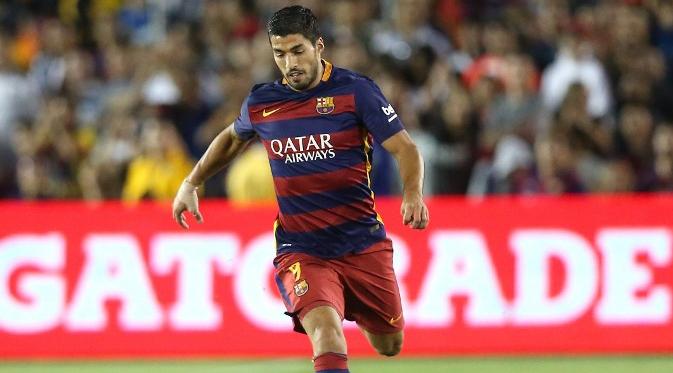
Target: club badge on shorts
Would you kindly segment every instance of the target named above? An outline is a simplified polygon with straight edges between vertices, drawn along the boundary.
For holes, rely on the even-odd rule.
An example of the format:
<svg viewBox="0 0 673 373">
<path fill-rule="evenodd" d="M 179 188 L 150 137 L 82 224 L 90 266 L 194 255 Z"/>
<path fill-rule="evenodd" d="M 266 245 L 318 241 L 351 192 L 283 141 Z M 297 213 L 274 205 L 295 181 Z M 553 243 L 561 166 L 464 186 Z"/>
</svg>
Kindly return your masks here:
<svg viewBox="0 0 673 373">
<path fill-rule="evenodd" d="M 294 284 L 294 291 L 296 296 L 300 297 L 307 293 L 308 289 L 309 291 L 309 286 L 305 279 L 302 279 Z"/>
<path fill-rule="evenodd" d="M 334 98 L 332 97 L 319 97 L 318 99 L 317 97 L 316 111 L 320 114 L 329 114 L 334 111 L 335 107 L 334 102 Z"/>
</svg>

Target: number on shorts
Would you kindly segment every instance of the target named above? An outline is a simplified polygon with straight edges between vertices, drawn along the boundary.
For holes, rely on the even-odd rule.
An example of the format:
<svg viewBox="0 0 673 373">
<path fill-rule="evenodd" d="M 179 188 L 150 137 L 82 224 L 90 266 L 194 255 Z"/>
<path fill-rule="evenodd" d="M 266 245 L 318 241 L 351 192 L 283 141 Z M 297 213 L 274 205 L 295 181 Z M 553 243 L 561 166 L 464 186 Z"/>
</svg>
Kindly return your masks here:
<svg viewBox="0 0 673 373">
<path fill-rule="evenodd" d="M 299 262 L 296 262 L 290 266 L 288 270 L 293 274 L 295 278 L 295 282 L 300 280 L 299 279 L 301 278 L 301 267 Z"/>
</svg>

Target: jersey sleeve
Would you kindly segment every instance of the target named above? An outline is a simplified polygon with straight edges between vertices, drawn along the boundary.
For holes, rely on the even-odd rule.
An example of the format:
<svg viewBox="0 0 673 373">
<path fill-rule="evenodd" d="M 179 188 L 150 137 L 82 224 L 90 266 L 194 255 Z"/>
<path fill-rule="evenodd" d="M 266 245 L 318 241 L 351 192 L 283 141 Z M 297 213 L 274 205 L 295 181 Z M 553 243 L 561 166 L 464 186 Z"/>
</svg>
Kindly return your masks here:
<svg viewBox="0 0 673 373">
<path fill-rule="evenodd" d="M 382 143 L 386 140 L 400 131 L 404 128 L 400 119 L 392 106 L 386 99 L 378 86 L 371 79 L 365 79 L 356 86 L 355 93 L 356 113 L 367 129 L 378 143 Z"/>
<path fill-rule="evenodd" d="M 234 128 L 236 133 L 240 139 L 244 140 L 248 140 L 255 136 L 255 131 L 252 125 L 249 114 L 248 105 L 249 95 L 242 104 L 240 114 L 236 119 L 234 123 Z"/>
</svg>

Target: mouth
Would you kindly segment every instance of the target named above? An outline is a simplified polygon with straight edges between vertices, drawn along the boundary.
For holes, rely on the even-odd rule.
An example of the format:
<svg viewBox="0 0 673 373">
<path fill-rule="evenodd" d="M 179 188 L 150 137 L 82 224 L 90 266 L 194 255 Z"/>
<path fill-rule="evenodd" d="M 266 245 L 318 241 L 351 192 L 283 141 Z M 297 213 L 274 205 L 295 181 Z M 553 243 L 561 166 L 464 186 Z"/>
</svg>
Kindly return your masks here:
<svg viewBox="0 0 673 373">
<path fill-rule="evenodd" d="M 293 71 L 288 74 L 288 78 L 290 78 L 294 80 L 298 80 L 299 79 L 303 76 L 303 72 L 297 71 Z"/>
</svg>

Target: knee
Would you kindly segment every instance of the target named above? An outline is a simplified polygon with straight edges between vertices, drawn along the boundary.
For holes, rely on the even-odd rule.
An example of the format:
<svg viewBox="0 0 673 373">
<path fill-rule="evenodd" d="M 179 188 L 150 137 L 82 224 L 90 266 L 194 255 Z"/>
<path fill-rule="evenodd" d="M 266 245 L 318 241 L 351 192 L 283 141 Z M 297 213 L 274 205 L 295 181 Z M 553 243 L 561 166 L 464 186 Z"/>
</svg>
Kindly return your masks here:
<svg viewBox="0 0 673 373">
<path fill-rule="evenodd" d="M 325 352 L 332 352 L 343 353 L 346 348 L 345 338 L 341 329 L 330 326 L 322 326 L 316 328 L 312 336 L 314 346 L 317 354 Z"/>
<path fill-rule="evenodd" d="M 401 351 L 402 346 L 402 342 L 403 342 L 401 337 L 394 337 L 396 338 L 391 338 L 383 341 L 374 347 L 378 353 L 385 356 L 392 357 L 398 355 Z"/>
<path fill-rule="evenodd" d="M 389 357 L 392 357 L 398 355 L 401 351 L 401 343 L 395 343 L 380 347 L 377 348 L 377 352 L 382 355 Z"/>
<path fill-rule="evenodd" d="M 321 306 L 311 310 L 305 315 L 302 321 L 303 326 L 310 338 L 313 348 L 315 356 L 330 352 L 346 354 L 346 343 L 342 329 L 340 316 L 333 307 Z"/>
</svg>

